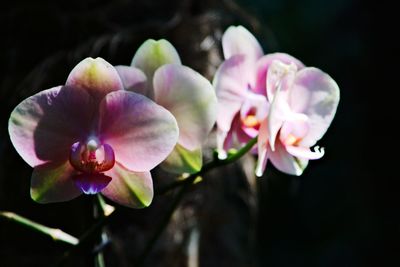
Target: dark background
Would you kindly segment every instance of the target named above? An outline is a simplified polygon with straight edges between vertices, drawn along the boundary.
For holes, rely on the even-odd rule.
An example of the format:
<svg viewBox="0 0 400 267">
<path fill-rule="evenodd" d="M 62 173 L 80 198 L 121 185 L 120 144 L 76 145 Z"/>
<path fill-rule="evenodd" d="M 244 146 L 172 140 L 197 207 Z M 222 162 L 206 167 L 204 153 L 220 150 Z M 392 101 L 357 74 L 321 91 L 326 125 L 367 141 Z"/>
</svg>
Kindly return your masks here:
<svg viewBox="0 0 400 267">
<path fill-rule="evenodd" d="M 394 17 L 389 15 L 391 8 L 382 2 L 369 4 L 363 1 L 320 1 L 316 0 L 294 1 L 235 1 L 228 0 L 182 1 L 128 0 L 108 1 L 39 1 L 17 0 L 5 2 L 0 11 L 0 210 L 9 210 L 50 226 L 62 229 L 77 236 L 81 235 L 91 224 L 91 200 L 84 196 L 70 202 L 46 205 L 34 204 L 29 195 L 30 167 L 19 157 L 9 141 L 7 123 L 10 112 L 20 101 L 41 90 L 64 83 L 69 72 L 82 58 L 101 56 L 114 65 L 129 64 L 138 46 L 148 38 L 165 38 L 171 41 L 182 57 L 182 61 L 211 79 L 221 59 L 220 40 L 223 31 L 230 25 L 242 24 L 255 34 L 267 53 L 279 51 L 291 54 L 310 66 L 315 66 L 330 74 L 340 86 L 341 98 L 337 114 L 330 129 L 319 144 L 327 149 L 324 159 L 311 163 L 301 178 L 283 175 L 271 167 L 264 177 L 256 180 L 246 173 L 246 166 L 251 166 L 251 159 L 212 173 L 187 196 L 168 229 L 146 262 L 145 266 L 187 266 L 187 246 L 194 231 L 200 232 L 200 266 L 346 266 L 353 267 L 376 266 L 400 266 L 399 225 L 399 185 L 397 167 L 390 159 L 396 157 L 385 151 L 397 144 L 398 134 L 394 127 L 397 114 L 394 107 L 396 83 L 389 83 L 395 54 L 391 47 L 395 42 Z M 169 195 L 156 198 L 150 208 L 141 211 L 120 208 L 121 212 L 111 221 L 107 229 L 112 241 L 105 251 L 108 266 L 132 266 L 174 196 Z M 0 266 L 52 266 L 68 247 L 7 221 L 0 220 Z M 69 266 L 90 266 L 84 255 L 73 262 Z M 155 185 L 165 181 L 155 173 Z M 207 36 L 210 46 L 203 42 Z"/>
</svg>

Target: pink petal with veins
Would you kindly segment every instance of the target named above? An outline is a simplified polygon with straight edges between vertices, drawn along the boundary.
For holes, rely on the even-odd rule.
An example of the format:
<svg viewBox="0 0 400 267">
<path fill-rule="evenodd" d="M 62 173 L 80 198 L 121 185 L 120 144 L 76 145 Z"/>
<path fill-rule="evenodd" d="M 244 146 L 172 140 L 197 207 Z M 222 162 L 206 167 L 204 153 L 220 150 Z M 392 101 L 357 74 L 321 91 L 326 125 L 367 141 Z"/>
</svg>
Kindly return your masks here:
<svg viewBox="0 0 400 267">
<path fill-rule="evenodd" d="M 185 66 L 179 65 L 168 64 L 161 67 L 155 72 L 153 83 L 156 103 L 164 107 L 172 113 L 176 119 L 179 129 L 179 139 L 178 143 L 188 150 L 194 150 L 199 148 L 203 145 L 216 121 L 216 115 L 217 101 L 214 89 L 208 80 L 193 70 Z"/>
<path fill-rule="evenodd" d="M 216 90 L 218 100 L 217 125 L 222 131 L 228 132 L 234 118 L 239 111 L 247 93 L 249 86 L 250 81 L 251 83 L 250 77 L 252 73 L 252 68 L 248 63 L 244 55 L 236 55 L 225 61 L 218 69 L 213 81 L 213 84 Z"/>
<path fill-rule="evenodd" d="M 132 92 L 124 91 L 109 93 L 102 102 L 100 108 L 100 127 L 99 129 L 101 142 L 109 144 L 113 148 L 115 155 L 115 160 L 120 163 L 129 170 L 140 172 L 148 171 L 153 168 L 166 158 L 172 150 L 177 142 L 179 133 L 176 121 L 172 114 L 162 106 L 158 105 L 146 97 Z"/>
<path fill-rule="evenodd" d="M 9 133 L 12 142 L 17 151 L 26 162 L 32 167 L 43 164 L 48 161 L 67 161 L 71 145 L 83 137 L 95 127 L 92 123 L 95 112 L 94 111 L 93 100 L 85 90 L 58 86 L 47 90 L 42 91 L 22 101 L 12 112 L 9 121 Z"/>
</svg>

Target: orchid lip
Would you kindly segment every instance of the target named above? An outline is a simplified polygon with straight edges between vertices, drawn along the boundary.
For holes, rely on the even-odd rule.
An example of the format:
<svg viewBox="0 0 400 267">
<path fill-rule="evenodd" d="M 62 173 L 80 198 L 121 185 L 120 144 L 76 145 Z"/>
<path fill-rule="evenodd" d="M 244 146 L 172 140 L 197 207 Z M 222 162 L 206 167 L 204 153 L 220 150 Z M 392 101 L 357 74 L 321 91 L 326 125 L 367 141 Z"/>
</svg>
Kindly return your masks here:
<svg viewBox="0 0 400 267">
<path fill-rule="evenodd" d="M 111 182 L 112 178 L 101 173 L 90 173 L 92 174 L 82 173 L 84 174 L 79 174 L 72 177 L 73 180 L 76 186 L 85 194 L 91 195 L 92 194 L 96 194 L 100 192 Z"/>
</svg>

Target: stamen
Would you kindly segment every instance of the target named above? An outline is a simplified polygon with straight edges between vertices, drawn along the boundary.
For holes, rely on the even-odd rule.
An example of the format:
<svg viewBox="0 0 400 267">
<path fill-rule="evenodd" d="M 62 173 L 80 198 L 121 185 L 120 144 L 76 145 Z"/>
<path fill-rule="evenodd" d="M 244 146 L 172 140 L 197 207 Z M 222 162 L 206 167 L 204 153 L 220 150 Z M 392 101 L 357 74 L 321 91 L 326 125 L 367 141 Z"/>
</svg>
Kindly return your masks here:
<svg viewBox="0 0 400 267">
<path fill-rule="evenodd" d="M 286 138 L 284 142 L 284 144 L 290 146 L 298 144 L 298 143 L 301 139 L 297 137 L 292 134 L 289 134 Z"/>
<path fill-rule="evenodd" d="M 254 128 L 260 125 L 260 123 L 256 117 L 255 115 L 247 115 L 242 121 L 243 124 L 247 127 Z"/>
<path fill-rule="evenodd" d="M 100 173 L 109 170 L 114 166 L 115 162 L 115 157 L 114 152 L 110 145 L 106 144 L 101 144 L 95 139 L 90 139 L 85 143 L 77 142 L 71 146 L 70 158 L 70 162 L 73 167 L 77 170 L 84 173 Z"/>
</svg>

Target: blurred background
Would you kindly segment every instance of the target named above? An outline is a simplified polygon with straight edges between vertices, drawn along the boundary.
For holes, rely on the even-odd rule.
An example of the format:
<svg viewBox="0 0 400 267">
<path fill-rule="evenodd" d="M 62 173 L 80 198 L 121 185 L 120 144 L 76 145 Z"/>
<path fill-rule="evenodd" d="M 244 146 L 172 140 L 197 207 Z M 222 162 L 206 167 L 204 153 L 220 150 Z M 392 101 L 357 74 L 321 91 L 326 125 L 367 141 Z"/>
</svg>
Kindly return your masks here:
<svg viewBox="0 0 400 267">
<path fill-rule="evenodd" d="M 341 87 L 341 102 L 331 127 L 319 144 L 327 149 L 323 159 L 311 163 L 302 177 L 282 175 L 271 166 L 264 177 L 255 179 L 251 172 L 255 161 L 250 155 L 237 163 L 209 173 L 200 184 L 194 186 L 176 211 L 167 229 L 142 266 L 198 266 L 261 267 L 312 266 L 329 267 L 400 266 L 399 247 L 400 222 L 398 212 L 400 182 L 395 175 L 396 165 L 390 165 L 382 147 L 396 143 L 396 133 L 387 134 L 385 121 L 393 112 L 381 117 L 377 111 L 387 109 L 388 101 L 382 101 L 382 94 L 392 96 L 394 88 L 383 86 L 382 77 L 390 76 L 384 61 L 389 45 L 382 50 L 382 31 L 393 25 L 389 14 L 382 20 L 380 14 L 391 9 L 358 1 L 225 0 L 171 0 L 167 1 L 141 0 L 38 1 L 16 0 L 3 3 L 0 12 L 0 209 L 12 211 L 46 225 L 61 229 L 76 236 L 83 234 L 93 222 L 91 198 L 83 196 L 70 202 L 42 205 L 32 202 L 29 192 L 31 168 L 23 162 L 10 143 L 7 128 L 8 115 L 19 102 L 38 91 L 64 83 L 70 70 L 83 58 L 101 56 L 114 65 L 129 64 L 138 46 L 149 38 L 166 38 L 176 47 L 184 63 L 211 79 L 221 61 L 221 35 L 229 25 L 244 25 L 257 37 L 266 52 L 287 52 L 310 66 L 315 66 L 330 74 Z M 153 204 L 147 209 L 135 210 L 119 207 L 120 211 L 109 223 L 106 229 L 110 242 L 104 249 L 107 266 L 133 266 L 173 199 L 173 193 L 155 197 Z M 68 247 L 14 223 L 0 219 L 0 266 L 53 266 Z M 71 259 L 66 266 L 92 266 L 87 253 Z M 167 184 L 172 178 L 159 170 L 154 170 L 155 186 Z M 383 75 L 378 74 L 376 66 L 384 66 Z M 389 165 L 381 169 L 380 162 Z"/>
</svg>

